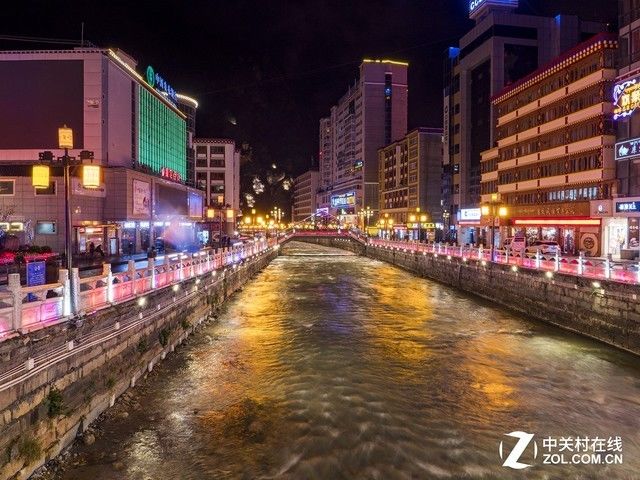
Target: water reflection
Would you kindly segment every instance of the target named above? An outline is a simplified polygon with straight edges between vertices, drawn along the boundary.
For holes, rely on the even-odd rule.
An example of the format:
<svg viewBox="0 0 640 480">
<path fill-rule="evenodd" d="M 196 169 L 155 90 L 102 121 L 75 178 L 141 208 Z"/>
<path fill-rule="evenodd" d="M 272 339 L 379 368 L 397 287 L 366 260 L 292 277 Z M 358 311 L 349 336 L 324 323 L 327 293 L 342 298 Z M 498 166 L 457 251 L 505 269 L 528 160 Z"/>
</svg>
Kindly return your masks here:
<svg viewBox="0 0 640 480">
<path fill-rule="evenodd" d="M 598 344 L 534 323 L 438 284 L 421 279 L 383 263 L 353 256 L 328 256 L 331 250 L 296 242 L 227 305 L 218 324 L 207 328 L 192 345 L 160 366 L 153 382 L 141 387 L 140 408 L 132 410 L 128 418 L 108 420 L 97 443 L 85 449 L 86 464 L 68 469 L 64 479 L 151 478 L 281 478 L 285 479 L 396 478 L 633 478 L 640 469 L 640 374 L 635 358 Z M 625 464 L 608 467 L 537 466 L 518 472 L 502 468 L 497 446 L 505 433 L 520 429 L 541 436 L 623 436 Z"/>
</svg>

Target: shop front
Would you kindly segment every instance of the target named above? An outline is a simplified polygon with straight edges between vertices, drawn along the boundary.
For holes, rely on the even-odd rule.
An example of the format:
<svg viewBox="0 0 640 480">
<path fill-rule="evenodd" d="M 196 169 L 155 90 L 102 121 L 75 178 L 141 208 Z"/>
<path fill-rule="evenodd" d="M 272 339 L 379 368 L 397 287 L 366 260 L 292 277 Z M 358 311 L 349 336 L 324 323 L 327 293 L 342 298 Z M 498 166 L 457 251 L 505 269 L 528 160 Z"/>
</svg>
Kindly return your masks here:
<svg viewBox="0 0 640 480">
<path fill-rule="evenodd" d="M 513 237 L 517 234 L 524 234 L 528 246 L 537 241 L 550 241 L 558 243 L 562 254 L 569 255 L 577 255 L 581 251 L 588 256 L 601 256 L 603 251 L 602 239 L 602 218 L 592 218 L 590 202 L 573 202 L 561 204 L 516 206 L 510 208 L 511 218 L 509 236 Z"/>
<path fill-rule="evenodd" d="M 91 245 L 93 244 L 93 250 L 102 251 L 105 256 L 112 255 L 116 255 L 119 253 L 118 230 L 117 225 L 113 224 L 100 225 L 98 222 L 92 222 L 92 224 L 74 227 L 75 233 L 75 237 L 76 253 L 81 254 L 91 253 L 92 249 Z"/>
<path fill-rule="evenodd" d="M 460 245 L 474 245 L 479 242 L 480 238 L 481 222 L 481 208 L 468 208 L 466 209 L 460 209 L 457 215 L 457 225 L 458 229 L 457 236 Z"/>
<path fill-rule="evenodd" d="M 612 217 L 605 220 L 603 230 L 605 233 L 605 243 L 606 251 L 611 254 L 613 258 L 627 259 L 629 260 L 637 258 L 640 254 L 640 197 L 626 197 L 612 200 Z"/>
</svg>

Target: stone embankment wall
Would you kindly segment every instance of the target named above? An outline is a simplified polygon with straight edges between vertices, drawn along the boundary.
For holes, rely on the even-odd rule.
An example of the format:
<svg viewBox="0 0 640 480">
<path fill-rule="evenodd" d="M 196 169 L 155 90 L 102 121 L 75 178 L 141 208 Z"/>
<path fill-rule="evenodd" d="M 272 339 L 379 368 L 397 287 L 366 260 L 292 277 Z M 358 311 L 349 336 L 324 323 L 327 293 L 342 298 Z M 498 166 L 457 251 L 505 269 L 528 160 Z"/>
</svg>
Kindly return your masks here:
<svg viewBox="0 0 640 480">
<path fill-rule="evenodd" d="M 474 259 L 463 262 L 461 258 L 418 254 L 363 245 L 352 240 L 327 238 L 315 238 L 312 243 L 345 249 L 392 264 L 419 275 L 459 289 L 539 320 L 598 340 L 636 354 L 640 354 L 640 286 L 600 280 L 594 284 L 594 279 L 556 273 L 550 278 L 544 272 L 520 268 L 514 271 L 511 266 L 488 263 L 484 265 Z"/>
<path fill-rule="evenodd" d="M 168 287 L 149 294 L 141 301 L 135 299 L 98 312 L 73 325 L 60 324 L 0 343 L 0 365 L 20 366 L 39 356 L 57 352 L 56 361 L 33 368 L 30 377 L 0 392 L 0 479 L 26 478 L 43 463 L 56 456 L 101 413 L 114 404 L 116 398 L 130 388 L 187 337 L 204 320 L 232 294 L 277 256 L 277 250 L 271 250 L 248 261 L 239 267 L 225 272 L 209 273 L 181 283 L 178 288 Z"/>
</svg>

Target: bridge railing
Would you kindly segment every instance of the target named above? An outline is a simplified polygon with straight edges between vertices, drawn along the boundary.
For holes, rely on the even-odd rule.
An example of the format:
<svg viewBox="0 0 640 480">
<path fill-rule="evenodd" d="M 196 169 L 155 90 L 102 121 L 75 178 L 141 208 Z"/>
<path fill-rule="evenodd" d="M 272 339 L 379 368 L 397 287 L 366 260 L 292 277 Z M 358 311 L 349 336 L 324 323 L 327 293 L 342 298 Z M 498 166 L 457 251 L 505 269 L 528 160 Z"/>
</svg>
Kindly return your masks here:
<svg viewBox="0 0 640 480">
<path fill-rule="evenodd" d="M 79 278 L 78 269 L 74 268 L 70 280 L 67 270 L 61 269 L 58 282 L 45 285 L 26 287 L 21 285 L 19 274 L 10 274 L 7 285 L 0 288 L 0 341 L 19 333 L 24 333 L 67 321 L 71 318 L 72 303 L 77 306 L 78 315 L 89 315 L 99 310 L 146 294 L 153 290 L 165 288 L 206 273 L 233 265 L 273 247 L 277 242 L 261 239 L 253 243 L 240 245 L 215 251 L 208 249 L 192 254 L 179 253 L 166 255 L 160 262 L 153 258 L 148 259 L 146 266 L 137 268 L 133 260 L 129 260 L 127 270 L 113 274 L 110 264 L 104 264 L 102 273 L 91 277 Z M 71 298 L 71 287 L 70 282 L 74 282 L 75 298 Z"/>
<path fill-rule="evenodd" d="M 490 248 L 467 246 L 459 246 L 440 243 L 423 243 L 396 241 L 369 238 L 369 244 L 379 247 L 399 251 L 456 257 L 468 260 L 484 261 L 549 272 L 555 272 L 597 279 L 616 281 L 621 283 L 640 284 L 640 263 L 622 262 L 615 262 L 608 259 L 592 258 L 581 255 L 577 257 L 563 256 L 559 253 L 543 253 L 539 250 L 535 251 L 516 251 L 508 249 L 496 249 L 492 260 Z"/>
</svg>

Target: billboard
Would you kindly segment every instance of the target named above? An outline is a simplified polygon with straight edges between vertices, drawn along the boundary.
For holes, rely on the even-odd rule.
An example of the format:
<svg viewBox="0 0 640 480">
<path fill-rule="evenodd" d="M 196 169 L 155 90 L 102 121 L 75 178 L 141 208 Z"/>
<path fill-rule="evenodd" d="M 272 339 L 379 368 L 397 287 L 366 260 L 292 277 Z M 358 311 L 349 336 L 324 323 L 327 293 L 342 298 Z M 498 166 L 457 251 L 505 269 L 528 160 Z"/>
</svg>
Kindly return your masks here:
<svg viewBox="0 0 640 480">
<path fill-rule="evenodd" d="M 132 196 L 133 200 L 132 215 L 143 215 L 148 216 L 150 215 L 151 195 L 151 187 L 150 183 L 134 179 L 132 186 Z"/>
<path fill-rule="evenodd" d="M 331 207 L 345 207 L 354 206 L 356 202 L 356 191 L 351 191 L 346 193 L 337 195 L 331 195 Z"/>
</svg>

